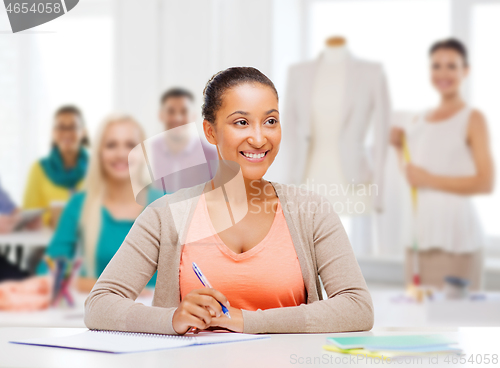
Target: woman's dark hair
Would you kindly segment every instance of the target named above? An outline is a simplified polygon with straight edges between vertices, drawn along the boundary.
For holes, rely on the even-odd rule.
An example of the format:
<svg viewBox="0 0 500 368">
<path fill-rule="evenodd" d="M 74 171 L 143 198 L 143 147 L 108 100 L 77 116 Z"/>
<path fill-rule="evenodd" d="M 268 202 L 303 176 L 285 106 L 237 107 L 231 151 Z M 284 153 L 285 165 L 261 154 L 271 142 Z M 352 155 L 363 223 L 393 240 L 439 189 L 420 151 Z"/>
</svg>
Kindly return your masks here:
<svg viewBox="0 0 500 368">
<path fill-rule="evenodd" d="M 85 129 L 85 121 L 83 117 L 83 115 L 81 111 L 77 106 L 73 105 L 63 105 L 56 110 L 54 114 L 54 119 L 55 119 L 59 116 L 65 114 L 72 114 L 78 117 L 79 121 L 80 119 L 81 128 L 85 130 L 85 134 L 82 139 L 80 143 L 83 146 L 88 147 L 90 144 L 87 131 Z M 55 143 L 52 144 L 55 145 Z"/>
<path fill-rule="evenodd" d="M 278 93 L 273 83 L 270 79 L 257 69 L 252 67 L 232 67 L 217 73 L 210 78 L 205 87 L 203 93 L 202 117 L 212 124 L 216 123 L 215 122 L 216 113 L 222 105 L 222 99 L 225 92 L 229 89 L 244 83 L 258 83 L 270 87 L 278 99 Z"/>
<path fill-rule="evenodd" d="M 435 42 L 431 47 L 429 51 L 430 56 L 435 52 L 441 49 L 448 49 L 453 50 L 460 54 L 463 59 L 465 66 L 469 66 L 468 58 L 468 54 L 466 46 L 460 41 L 458 39 L 451 38 Z"/>
</svg>

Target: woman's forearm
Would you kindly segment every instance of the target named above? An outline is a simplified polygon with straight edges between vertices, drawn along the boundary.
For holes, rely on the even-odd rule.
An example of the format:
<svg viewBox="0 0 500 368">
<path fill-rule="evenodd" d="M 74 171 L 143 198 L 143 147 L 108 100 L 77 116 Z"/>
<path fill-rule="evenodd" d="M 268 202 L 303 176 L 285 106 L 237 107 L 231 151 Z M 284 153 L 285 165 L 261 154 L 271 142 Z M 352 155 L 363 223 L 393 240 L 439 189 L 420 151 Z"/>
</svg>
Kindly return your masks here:
<svg viewBox="0 0 500 368">
<path fill-rule="evenodd" d="M 374 319 L 373 307 L 370 296 L 367 290 L 353 288 L 328 299 L 298 306 L 291 307 L 252 311 L 243 310 L 243 333 L 325 333 L 367 331 L 373 327 Z"/>
<path fill-rule="evenodd" d="M 493 180 L 487 177 L 478 175 L 474 176 L 464 177 L 438 176 L 440 175 L 429 174 L 429 186 L 434 189 L 447 192 L 464 195 L 481 194 L 486 194 L 491 192 L 493 188 Z"/>
</svg>

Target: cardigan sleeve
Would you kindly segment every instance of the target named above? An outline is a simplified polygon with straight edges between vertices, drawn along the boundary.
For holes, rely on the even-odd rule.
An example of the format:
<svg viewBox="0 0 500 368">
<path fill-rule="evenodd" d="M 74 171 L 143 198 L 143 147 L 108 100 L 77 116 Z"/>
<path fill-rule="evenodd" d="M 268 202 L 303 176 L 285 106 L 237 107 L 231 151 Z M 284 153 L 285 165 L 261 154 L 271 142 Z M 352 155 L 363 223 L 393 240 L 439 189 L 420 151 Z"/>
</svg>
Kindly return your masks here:
<svg viewBox="0 0 500 368">
<path fill-rule="evenodd" d="M 112 330 L 167 334 L 176 334 L 171 323 L 175 307 L 167 308 L 148 306 L 135 302 L 137 297 L 157 270 L 160 242 L 160 214 L 153 208 L 147 207 L 135 222 L 126 238 L 99 278 L 85 302 L 85 313 L 84 322 L 89 329 Z"/>
<path fill-rule="evenodd" d="M 371 330 L 374 318 L 372 300 L 346 233 L 330 202 L 322 196 L 314 195 L 312 200 L 315 205 L 312 234 L 316 259 L 316 269 L 322 280 L 329 299 L 298 306 L 265 310 L 249 311 L 243 310 L 244 333 L 327 333 Z"/>
</svg>

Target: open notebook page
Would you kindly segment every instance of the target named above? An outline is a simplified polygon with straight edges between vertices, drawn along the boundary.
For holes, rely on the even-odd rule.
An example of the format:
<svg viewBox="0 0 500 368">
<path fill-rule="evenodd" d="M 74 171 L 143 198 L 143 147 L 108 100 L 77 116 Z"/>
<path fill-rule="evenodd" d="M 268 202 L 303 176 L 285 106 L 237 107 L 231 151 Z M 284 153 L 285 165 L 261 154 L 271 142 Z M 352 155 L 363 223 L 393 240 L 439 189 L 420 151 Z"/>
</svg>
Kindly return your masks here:
<svg viewBox="0 0 500 368">
<path fill-rule="evenodd" d="M 268 336 L 260 335 L 253 335 L 237 333 L 203 331 L 198 334 L 191 334 L 182 336 L 176 335 L 147 334 L 110 331 L 90 330 L 85 332 L 69 336 L 61 337 L 36 338 L 11 341 L 11 343 L 20 344 L 73 349 L 94 351 L 110 353 L 125 353 L 140 352 L 175 348 L 187 346 L 225 343 L 269 338 Z"/>
</svg>

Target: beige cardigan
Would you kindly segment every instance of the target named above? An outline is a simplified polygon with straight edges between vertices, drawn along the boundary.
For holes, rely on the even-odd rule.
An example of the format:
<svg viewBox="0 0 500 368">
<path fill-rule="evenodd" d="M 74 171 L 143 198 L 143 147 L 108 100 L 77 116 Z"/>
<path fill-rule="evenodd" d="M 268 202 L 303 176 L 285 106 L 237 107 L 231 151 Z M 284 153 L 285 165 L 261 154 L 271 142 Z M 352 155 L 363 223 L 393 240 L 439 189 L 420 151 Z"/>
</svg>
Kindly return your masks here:
<svg viewBox="0 0 500 368">
<path fill-rule="evenodd" d="M 360 331 L 372 329 L 374 318 L 372 300 L 344 229 L 330 202 L 323 197 L 295 186 L 273 183 L 272 184 L 280 201 L 299 261 L 306 290 L 307 304 L 291 307 L 252 311 L 243 310 L 244 333 L 302 333 Z M 192 215 L 205 184 L 201 184 L 194 187 L 180 190 L 173 194 L 165 196 L 154 202 L 138 217 L 122 245 L 101 275 L 85 302 L 85 325 L 91 329 L 115 330 L 167 334 L 177 334 L 172 326 L 172 316 L 180 303 L 179 268 L 182 246 Z M 153 306 L 145 306 L 134 301 L 153 275 L 158 270 Z M 318 273 L 329 297 L 323 301 Z M 279 268 L 279 258 L 275 264 Z"/>
</svg>

